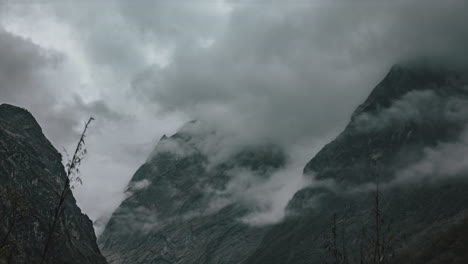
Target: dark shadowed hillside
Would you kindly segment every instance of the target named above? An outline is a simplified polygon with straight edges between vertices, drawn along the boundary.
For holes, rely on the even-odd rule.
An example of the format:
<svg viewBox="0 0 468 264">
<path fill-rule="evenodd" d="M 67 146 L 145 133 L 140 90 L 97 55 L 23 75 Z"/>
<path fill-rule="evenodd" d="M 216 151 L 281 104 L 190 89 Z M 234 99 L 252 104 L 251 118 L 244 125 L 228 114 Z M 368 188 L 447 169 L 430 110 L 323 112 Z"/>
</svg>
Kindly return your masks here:
<svg viewBox="0 0 468 264">
<path fill-rule="evenodd" d="M 468 263 L 468 219 L 464 213 L 460 216 L 443 222 L 437 226 L 433 226 L 429 228 L 421 234 L 421 238 L 408 244 L 400 253 L 393 263 L 432 264 L 441 263 L 459 264 Z"/>
<path fill-rule="evenodd" d="M 3 246 L 1 252 L 0 261 L 10 259 L 10 263 L 36 263 L 40 258 L 58 199 L 66 178 L 65 172 L 61 162 L 61 156 L 43 134 L 40 126 L 28 111 L 14 106 L 3 104 L 0 108 L 0 232 L 0 242 Z M 55 234 L 48 254 L 47 263 L 97 263 L 107 263 L 98 249 L 92 223 L 87 216 L 82 213 L 72 195 L 69 195 L 65 201 L 64 212 Z"/>
</svg>

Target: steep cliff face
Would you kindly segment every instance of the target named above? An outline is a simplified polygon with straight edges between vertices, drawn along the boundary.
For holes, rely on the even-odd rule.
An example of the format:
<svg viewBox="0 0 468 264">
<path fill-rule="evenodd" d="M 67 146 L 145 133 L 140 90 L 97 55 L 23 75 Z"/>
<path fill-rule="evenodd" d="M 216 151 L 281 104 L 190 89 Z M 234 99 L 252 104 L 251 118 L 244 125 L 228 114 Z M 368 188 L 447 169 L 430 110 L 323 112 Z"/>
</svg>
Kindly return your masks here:
<svg viewBox="0 0 468 264">
<path fill-rule="evenodd" d="M 146 163 L 139 168 L 129 184 L 127 192 L 129 196 L 114 213 L 98 242 L 111 263 L 229 263 L 236 264 L 244 261 L 261 240 L 267 228 L 253 226 L 246 222 L 246 216 L 258 209 L 248 199 L 235 189 L 251 184 L 267 179 L 275 171 L 285 165 L 286 158 L 281 150 L 273 146 L 259 146 L 241 149 L 230 153 L 213 152 L 217 136 L 215 132 L 193 133 L 191 126 L 197 126 L 197 122 L 192 122 L 171 138 L 163 137 Z M 242 181 L 242 175 L 251 180 Z"/>
<path fill-rule="evenodd" d="M 3 104 L 0 108 L 0 241 L 3 246 L 1 251 L 0 262 L 6 259 L 10 259 L 12 263 L 36 263 L 40 258 L 58 199 L 61 190 L 66 178 L 65 172 L 61 162 L 61 156 L 43 134 L 39 125 L 30 113 L 23 109 L 9 105 Z M 59 224 L 48 254 L 47 263 L 107 263 L 98 249 L 92 223 L 87 216 L 83 214 L 76 204 L 73 196 L 69 195 L 65 203 L 64 215 Z"/>
<path fill-rule="evenodd" d="M 410 66 L 395 66 L 352 116 L 350 123 L 336 139 L 324 147 L 305 167 L 304 173 L 327 182 L 326 187 L 311 186 L 297 192 L 289 205 L 291 216 L 268 232 L 257 249 L 245 263 L 322 263 L 330 255 L 323 248 L 325 241 L 324 237 L 330 236 L 333 216 L 335 212 L 345 223 L 348 235 L 348 244 L 359 243 L 360 230 L 364 227 L 373 228 L 372 215 L 375 187 L 375 183 L 379 182 L 385 220 L 392 223 L 392 228 L 385 235 L 405 237 L 404 241 L 395 242 L 393 246 L 396 252 L 407 243 L 414 248 L 431 248 L 424 239 L 437 236 L 435 229 L 442 233 L 459 218 L 464 216 L 468 207 L 468 171 L 462 168 L 467 159 L 456 161 L 457 153 L 464 156 L 467 136 L 468 79 L 466 73 L 437 67 L 419 66 L 415 64 Z M 452 160 L 452 164 L 444 164 L 444 155 L 450 155 L 447 159 Z M 356 247 L 351 247 L 349 254 L 357 254 Z M 424 256 L 416 256 L 418 260 L 424 261 Z M 431 256 L 435 259 L 440 256 Z"/>
</svg>

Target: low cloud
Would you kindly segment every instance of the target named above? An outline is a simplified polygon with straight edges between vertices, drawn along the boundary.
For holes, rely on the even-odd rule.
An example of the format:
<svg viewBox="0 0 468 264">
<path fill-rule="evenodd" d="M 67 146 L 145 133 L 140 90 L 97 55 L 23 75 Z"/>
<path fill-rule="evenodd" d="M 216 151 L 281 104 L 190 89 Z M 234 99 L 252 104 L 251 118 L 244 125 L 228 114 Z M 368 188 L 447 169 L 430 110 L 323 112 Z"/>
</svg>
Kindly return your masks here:
<svg viewBox="0 0 468 264">
<path fill-rule="evenodd" d="M 257 141 L 272 141 L 287 146 L 302 140 L 316 140 L 324 137 L 344 125 L 350 113 L 391 65 L 402 60 L 427 56 L 446 59 L 452 62 L 460 60 L 464 53 L 461 43 L 468 43 L 468 34 L 459 27 L 465 20 L 466 2 L 457 0 L 441 3 L 437 1 L 400 1 L 389 3 L 382 1 L 293 1 L 288 3 L 276 1 L 266 4 L 261 1 L 234 3 L 223 35 L 218 35 L 209 49 L 195 45 L 191 48 L 175 49 L 173 58 L 166 67 L 152 66 L 135 76 L 132 83 L 133 89 L 143 102 L 156 102 L 164 112 L 183 111 L 193 118 L 215 123 L 217 127 L 223 127 L 232 132 Z"/>
<path fill-rule="evenodd" d="M 248 209 L 248 213 L 237 220 L 249 225 L 256 226 L 260 226 L 274 224 L 280 222 L 286 215 L 286 208 L 293 195 L 299 190 L 311 184 L 311 178 L 303 174 L 303 165 L 309 158 L 309 152 L 302 148 L 298 148 L 291 152 L 293 153 L 284 166 L 278 169 L 273 169 L 265 173 L 261 173 L 244 168 L 238 167 L 232 169 L 227 172 L 230 178 L 223 190 L 209 190 L 210 203 L 207 211 L 212 212 L 234 203 L 239 204 Z"/>
<path fill-rule="evenodd" d="M 303 167 L 302 164 L 291 165 L 274 173 L 265 181 L 250 186 L 235 194 L 240 195 L 239 199 L 244 203 L 252 207 L 252 211 L 240 219 L 241 221 L 250 225 L 257 226 L 275 224 L 281 221 L 286 215 L 286 208 L 289 202 L 295 193 L 311 183 L 310 179 L 306 177 L 302 174 Z"/>
<path fill-rule="evenodd" d="M 465 82 L 455 81 L 452 86 L 438 87 L 430 87 L 426 90 L 408 92 L 385 108 L 378 109 L 372 113 L 363 113 L 355 117 L 353 121 L 354 128 L 363 133 L 376 132 L 386 129 L 394 130 L 410 123 L 415 124 L 430 130 L 436 126 L 446 132 L 451 131 L 450 135 L 459 135 L 455 137 L 441 139 L 432 146 L 423 147 L 420 151 L 407 151 L 400 153 L 403 164 L 397 162 L 393 164 L 381 164 L 394 173 L 394 177 L 389 181 L 380 183 L 380 188 L 384 189 L 402 185 L 426 183 L 436 184 L 451 178 L 468 178 L 468 101 L 465 78 Z M 336 183 L 333 179 L 325 181 L 314 181 L 310 186 L 323 187 L 333 192 L 342 193 L 350 193 L 376 191 L 376 182 L 369 182 L 355 186 L 346 186 Z M 436 133 L 438 130 L 421 132 L 423 133 L 432 132 Z M 381 158 L 378 154 L 370 158 Z"/>
<path fill-rule="evenodd" d="M 415 163 L 398 172 L 396 176 L 395 183 L 408 183 L 424 181 L 436 182 L 442 180 L 454 177 L 468 177 L 468 127 L 466 127 L 459 139 L 452 142 L 442 142 L 432 148 L 426 148 L 423 153 L 422 157 Z"/>
<path fill-rule="evenodd" d="M 145 189 L 149 186 L 151 185 L 151 181 L 147 179 L 142 179 L 144 180 L 134 182 L 130 182 L 126 191 L 127 197 L 131 196 L 134 192 L 137 192 Z"/>
<path fill-rule="evenodd" d="M 154 151 L 151 153 L 150 158 L 162 153 L 169 153 L 176 156 L 178 158 L 182 158 L 190 156 L 195 154 L 197 151 L 195 147 L 189 144 L 188 144 L 181 139 L 173 138 L 169 139 L 167 138 L 165 139 L 163 138 L 156 146 Z"/>
<path fill-rule="evenodd" d="M 362 132 L 377 131 L 383 129 L 399 127 L 407 123 L 426 124 L 429 130 L 432 125 L 443 126 L 443 130 L 449 130 L 455 127 L 461 131 L 458 138 L 442 139 L 434 146 L 424 148 L 418 157 L 405 157 L 406 162 L 413 158 L 414 162 L 402 168 L 398 169 L 393 180 L 385 184 L 389 187 L 401 184 L 414 183 L 424 181 L 435 182 L 453 177 L 466 177 L 468 173 L 468 100 L 466 96 L 466 82 L 455 82 L 457 83 L 446 92 L 443 88 L 436 90 L 411 91 L 395 101 L 389 107 L 372 114 L 365 113 L 355 118 L 355 127 Z M 363 189 L 371 189 L 373 186 L 368 186 Z"/>
<path fill-rule="evenodd" d="M 456 97 L 452 95 L 448 95 L 441 94 L 434 90 L 424 90 L 422 91 L 412 91 L 405 94 L 402 98 L 398 99 L 389 107 L 373 113 L 364 113 L 356 117 L 354 121 L 354 126 L 358 131 L 365 132 L 376 131 L 388 128 L 400 126 L 409 123 L 421 124 L 422 123 L 428 123 L 447 122 L 453 124 L 468 122 L 468 99 Z"/>
<path fill-rule="evenodd" d="M 194 192 L 198 191 L 204 194 L 206 202 L 201 207 L 172 218 L 179 219 L 184 219 L 213 214 L 230 205 L 235 204 L 247 209 L 248 213 L 235 219 L 249 225 L 259 226 L 272 224 L 280 222 L 286 214 L 286 206 L 294 194 L 299 190 L 310 184 L 310 177 L 303 175 L 303 167 L 312 154 L 309 146 L 298 147 L 285 154 L 283 149 L 273 145 L 246 144 L 229 134 L 210 128 L 207 123 L 200 121 L 192 121 L 183 126 L 177 134 L 171 137 L 163 137 L 156 147 L 152 154 L 152 158 L 170 153 L 177 160 L 202 155 L 203 164 L 204 172 L 200 175 L 186 175 L 190 179 L 195 178 L 199 181 L 192 187 Z M 225 177 L 224 179 L 206 178 L 208 177 Z"/>
</svg>

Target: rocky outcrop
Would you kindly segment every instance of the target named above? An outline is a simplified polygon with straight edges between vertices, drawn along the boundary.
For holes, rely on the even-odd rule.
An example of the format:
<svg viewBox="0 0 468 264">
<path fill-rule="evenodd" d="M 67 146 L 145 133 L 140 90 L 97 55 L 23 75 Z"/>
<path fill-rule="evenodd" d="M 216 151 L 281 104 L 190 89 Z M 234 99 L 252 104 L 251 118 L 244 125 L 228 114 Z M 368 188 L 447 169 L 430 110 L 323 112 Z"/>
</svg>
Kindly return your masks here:
<svg viewBox="0 0 468 264">
<path fill-rule="evenodd" d="M 60 154 L 45 137 L 39 125 L 31 114 L 24 109 L 9 105 L 3 103 L 0 107 L 0 242 L 3 246 L 0 252 L 0 262 L 7 259 L 12 263 L 36 263 L 40 258 L 51 223 L 53 219 L 54 209 L 57 205 L 59 196 L 65 182 L 66 177 Z M 97 246 L 92 223 L 86 215 L 82 213 L 73 196 L 69 195 L 65 202 L 63 215 L 57 229 L 48 254 L 47 263 L 97 263 L 107 263 Z"/>
</svg>

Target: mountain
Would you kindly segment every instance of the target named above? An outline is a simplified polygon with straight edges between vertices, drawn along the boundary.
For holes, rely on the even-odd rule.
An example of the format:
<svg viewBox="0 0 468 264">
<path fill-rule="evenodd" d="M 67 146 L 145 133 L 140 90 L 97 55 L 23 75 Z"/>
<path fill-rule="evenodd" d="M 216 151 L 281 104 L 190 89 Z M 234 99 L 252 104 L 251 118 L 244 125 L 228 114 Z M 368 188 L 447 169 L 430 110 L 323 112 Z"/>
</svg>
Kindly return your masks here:
<svg viewBox="0 0 468 264">
<path fill-rule="evenodd" d="M 461 244 L 466 239 L 455 236 L 457 230 L 466 225 L 466 218 L 468 206 L 468 169 L 462 155 L 467 154 L 468 88 L 467 72 L 431 65 L 412 64 L 394 66 L 386 76 L 352 115 L 350 122 L 339 136 L 320 151 L 305 167 L 304 174 L 328 184 L 307 187 L 297 192 L 289 204 L 290 217 L 269 230 L 256 250 L 244 263 L 248 264 L 261 263 L 322 263 L 329 260 L 330 254 L 325 248 L 334 227 L 344 231 L 345 239 L 341 239 L 349 258 L 359 255 L 360 242 L 375 238 L 375 196 L 379 199 L 382 225 L 389 226 L 379 235 L 393 238 L 388 263 L 450 263 L 466 263 L 466 255 L 467 243 Z M 447 262 L 441 260 L 456 260 L 459 262 Z M 338 224 L 334 225 L 334 217 Z"/>
<path fill-rule="evenodd" d="M 66 176 L 61 160 L 61 156 L 43 134 L 41 128 L 32 115 L 27 110 L 3 103 L 0 107 L 0 208 L 1 215 L 0 222 L 0 241 L 2 248 L 0 252 L 0 263 L 36 263 L 40 258 L 58 199 L 60 193 L 65 182 Z M 69 195 L 65 201 L 64 212 L 55 234 L 48 254 L 47 263 L 91 263 L 102 264 L 107 263 L 97 246 L 92 223 L 88 217 L 82 213 L 72 195 Z"/>
<path fill-rule="evenodd" d="M 344 263 L 332 259 L 333 235 L 339 247 L 340 257 L 346 255 L 349 260 L 363 256 L 372 258 L 374 242 L 385 240 L 385 262 L 381 257 L 381 263 L 466 263 L 466 239 L 463 234 L 468 218 L 468 166 L 464 157 L 468 154 L 468 73 L 459 70 L 425 63 L 408 63 L 394 66 L 363 103 L 352 113 L 350 122 L 339 136 L 327 145 L 306 164 L 303 173 L 313 183 L 298 191 L 288 203 L 285 218 L 280 223 L 256 225 L 248 221 L 250 215 L 261 207 L 252 200 L 245 186 L 256 186 L 261 181 L 281 173 L 288 160 L 282 150 L 272 144 L 233 148 L 236 150 L 225 153 L 224 138 L 214 131 L 203 129 L 199 122 L 191 122 L 173 136 L 162 138 L 149 158 L 136 172 L 127 188 L 127 197 L 114 213 L 99 240 L 100 247 L 112 263 L 225 263 L 261 264 Z M 256 194 L 260 197 L 268 195 L 260 190 Z"/>
<path fill-rule="evenodd" d="M 227 263 L 238 264 L 245 260 L 260 242 L 267 228 L 247 223 L 249 215 L 259 209 L 244 190 L 268 179 L 276 171 L 285 166 L 287 157 L 280 148 L 270 145 L 243 147 L 229 153 L 225 152 L 217 145 L 226 141 L 219 133 L 203 128 L 204 123 L 194 121 L 189 123 L 173 136 L 162 138 L 149 158 L 136 172 L 128 186 L 127 197 L 114 213 L 99 240 L 102 250 L 112 263 Z"/>
</svg>

